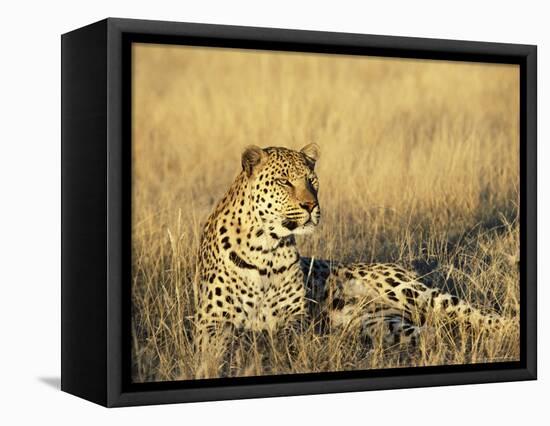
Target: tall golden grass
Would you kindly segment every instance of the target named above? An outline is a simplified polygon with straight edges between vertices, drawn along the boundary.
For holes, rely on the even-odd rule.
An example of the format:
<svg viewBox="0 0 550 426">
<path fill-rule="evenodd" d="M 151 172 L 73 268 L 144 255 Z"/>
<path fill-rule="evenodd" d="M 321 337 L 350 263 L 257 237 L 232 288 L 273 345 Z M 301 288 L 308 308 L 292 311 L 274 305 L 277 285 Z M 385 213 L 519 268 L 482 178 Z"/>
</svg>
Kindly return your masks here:
<svg viewBox="0 0 550 426">
<path fill-rule="evenodd" d="M 449 290 L 479 307 L 499 311 L 517 322 L 519 315 L 519 235 L 518 220 L 519 186 L 519 69 L 515 66 L 451 62 L 267 52 L 174 46 L 134 45 L 133 50 L 133 195 L 132 372 L 136 382 L 193 379 L 196 367 L 192 341 L 192 318 L 195 307 L 195 264 L 201 225 L 240 170 L 240 155 L 245 145 L 299 147 L 314 141 L 320 145 L 322 157 L 318 163 L 322 222 L 314 234 L 298 240 L 302 255 L 346 261 L 396 262 L 425 274 L 425 282 Z M 337 333 L 319 336 L 312 327 L 292 338 L 292 352 L 286 342 L 252 343 L 253 350 L 235 350 L 228 372 L 234 376 L 519 360 L 519 336 L 517 327 L 461 338 L 442 325 L 423 336 L 416 351 L 406 354 L 381 349 L 369 350 L 360 342 Z"/>
</svg>

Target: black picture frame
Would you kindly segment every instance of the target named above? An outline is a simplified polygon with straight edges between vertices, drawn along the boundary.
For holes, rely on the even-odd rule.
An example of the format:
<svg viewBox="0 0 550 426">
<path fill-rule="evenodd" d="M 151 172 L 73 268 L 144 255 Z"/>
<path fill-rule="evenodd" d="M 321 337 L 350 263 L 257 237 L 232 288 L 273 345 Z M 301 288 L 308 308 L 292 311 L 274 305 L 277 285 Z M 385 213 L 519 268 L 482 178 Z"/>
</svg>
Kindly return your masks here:
<svg viewBox="0 0 550 426">
<path fill-rule="evenodd" d="M 183 402 L 419 387 L 536 379 L 536 303 L 537 223 L 536 210 L 537 46 L 525 45 L 337 33 L 109 18 L 62 35 L 62 382 L 62 390 L 108 407 Z M 520 68 L 520 269 L 520 355 L 520 362 L 391 369 L 380 370 L 152 383 L 130 383 L 130 289 L 131 137 L 130 72 L 132 42 L 141 42 L 291 51 L 518 64 Z"/>
</svg>

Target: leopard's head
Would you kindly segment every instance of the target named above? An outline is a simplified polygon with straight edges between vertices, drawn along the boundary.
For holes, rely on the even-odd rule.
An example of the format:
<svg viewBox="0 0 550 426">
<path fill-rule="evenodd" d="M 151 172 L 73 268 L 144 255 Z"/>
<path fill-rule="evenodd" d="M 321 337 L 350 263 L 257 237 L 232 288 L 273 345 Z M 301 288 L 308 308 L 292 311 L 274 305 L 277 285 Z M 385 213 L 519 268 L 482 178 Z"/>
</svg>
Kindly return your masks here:
<svg viewBox="0 0 550 426">
<path fill-rule="evenodd" d="M 270 147 L 262 149 L 256 146 L 247 147 L 242 155 L 243 173 L 248 180 L 254 212 L 269 229 L 278 236 L 287 236 L 291 234 L 304 234 L 312 232 L 319 222 L 321 214 L 317 196 L 319 188 L 318 179 L 314 169 L 319 155 L 319 147 L 312 143 L 297 151 L 280 147 Z"/>
</svg>

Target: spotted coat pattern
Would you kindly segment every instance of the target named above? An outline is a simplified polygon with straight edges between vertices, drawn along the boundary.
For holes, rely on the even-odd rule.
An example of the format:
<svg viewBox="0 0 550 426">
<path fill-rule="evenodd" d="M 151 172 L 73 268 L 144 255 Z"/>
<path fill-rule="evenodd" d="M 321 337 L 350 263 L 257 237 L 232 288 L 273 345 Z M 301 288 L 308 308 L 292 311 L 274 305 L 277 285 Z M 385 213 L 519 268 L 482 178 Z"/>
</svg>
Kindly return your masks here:
<svg viewBox="0 0 550 426">
<path fill-rule="evenodd" d="M 311 233 L 320 220 L 320 210 L 317 198 L 318 182 L 314 169 L 319 153 L 317 145 L 309 144 L 300 151 L 272 147 L 263 149 L 253 146 L 242 153 L 242 170 L 206 222 L 202 233 L 199 256 L 199 308 L 196 316 L 197 332 L 197 347 L 199 354 L 211 353 L 216 345 L 223 351 L 232 330 L 275 331 L 289 326 L 306 317 L 325 315 L 331 327 L 345 327 L 357 330 L 365 336 L 390 344 L 415 341 L 428 315 L 443 311 L 453 317 L 468 318 L 471 322 L 486 323 L 499 322 L 499 317 L 483 314 L 455 296 L 425 285 L 412 273 L 395 264 L 334 263 L 301 257 L 296 246 L 295 235 Z"/>
</svg>

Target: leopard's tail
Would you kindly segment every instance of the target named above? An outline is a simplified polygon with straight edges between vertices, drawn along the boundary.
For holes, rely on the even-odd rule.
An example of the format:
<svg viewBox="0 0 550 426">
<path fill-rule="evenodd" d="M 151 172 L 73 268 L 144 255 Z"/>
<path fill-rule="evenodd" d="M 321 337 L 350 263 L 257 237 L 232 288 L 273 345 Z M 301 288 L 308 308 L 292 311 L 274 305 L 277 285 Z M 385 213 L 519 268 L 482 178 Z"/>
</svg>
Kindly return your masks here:
<svg viewBox="0 0 550 426">
<path fill-rule="evenodd" d="M 432 313 L 440 318 L 448 318 L 454 321 L 462 322 L 474 328 L 481 330 L 493 330 L 515 326 L 516 321 L 499 313 L 480 309 L 472 305 L 466 301 L 457 297 L 457 296 L 434 289 L 429 293 L 429 297 L 424 302 L 425 313 Z"/>
</svg>

